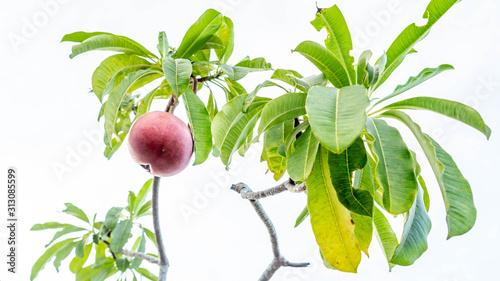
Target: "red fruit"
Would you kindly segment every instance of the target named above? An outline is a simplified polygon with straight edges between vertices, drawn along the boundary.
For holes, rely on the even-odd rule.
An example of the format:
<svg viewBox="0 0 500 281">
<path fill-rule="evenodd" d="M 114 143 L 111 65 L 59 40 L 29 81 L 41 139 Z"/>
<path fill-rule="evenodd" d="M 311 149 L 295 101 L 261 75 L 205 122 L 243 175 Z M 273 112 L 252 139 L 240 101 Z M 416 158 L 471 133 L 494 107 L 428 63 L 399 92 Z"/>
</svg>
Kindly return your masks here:
<svg viewBox="0 0 500 281">
<path fill-rule="evenodd" d="M 129 135 L 129 149 L 133 160 L 146 168 L 155 176 L 163 177 L 175 175 L 186 168 L 193 152 L 193 140 L 191 132 L 184 122 L 172 114 L 166 112 L 154 111 L 143 115 L 136 120 L 131 129 Z"/>
</svg>

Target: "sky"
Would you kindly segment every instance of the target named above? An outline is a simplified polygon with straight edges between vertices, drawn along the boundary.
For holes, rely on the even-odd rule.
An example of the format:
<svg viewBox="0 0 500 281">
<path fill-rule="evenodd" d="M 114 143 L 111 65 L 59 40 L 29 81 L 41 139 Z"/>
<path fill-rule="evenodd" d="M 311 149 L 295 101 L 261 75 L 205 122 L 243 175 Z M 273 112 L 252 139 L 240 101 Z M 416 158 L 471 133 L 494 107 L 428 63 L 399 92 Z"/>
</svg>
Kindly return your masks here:
<svg viewBox="0 0 500 281">
<path fill-rule="evenodd" d="M 314 1 L 211 0 L 207 1 L 130 1 L 19 0 L 0 2 L 0 69 L 2 108 L 0 112 L 0 165 L 3 183 L 7 180 L 7 169 L 14 166 L 18 175 L 18 273 L 7 273 L 6 262 L 0 262 L 0 280 L 19 281 L 29 280 L 29 271 L 54 233 L 50 231 L 34 232 L 29 230 L 33 224 L 51 221 L 76 222 L 62 212 L 67 201 L 102 220 L 108 209 L 114 206 L 125 206 L 129 189 L 137 192 L 149 176 L 132 161 L 125 145 L 109 161 L 103 156 L 102 125 L 96 120 L 100 104 L 90 90 L 92 72 L 110 52 L 93 52 L 69 59 L 71 43 L 59 43 L 63 35 L 77 31 L 103 31 L 128 36 L 155 52 L 158 31 L 165 31 L 171 45 L 178 45 L 189 26 L 208 8 L 215 8 L 231 18 L 235 26 L 235 48 L 230 63 L 236 63 L 245 56 L 267 58 L 275 68 L 292 68 L 307 76 L 318 72 L 312 64 L 291 50 L 304 40 L 323 42 L 326 32 L 317 32 L 309 23 L 317 12 Z M 416 46 L 417 53 L 407 57 L 391 78 L 377 92 L 383 96 L 425 68 L 447 63 L 454 66 L 456 70 L 446 72 L 404 94 L 402 98 L 420 95 L 449 99 L 465 103 L 479 111 L 493 132 L 489 141 L 474 129 L 432 113 L 410 112 L 416 122 L 450 153 L 472 187 L 478 216 L 475 227 L 467 234 L 447 240 L 444 203 L 430 168 L 409 132 L 403 129 L 403 136 L 420 159 L 431 198 L 430 215 L 433 227 L 429 237 L 429 249 L 411 267 L 396 267 L 389 273 L 385 258 L 375 238 L 370 249 L 370 258 L 364 257 L 356 275 L 323 268 L 309 221 L 294 229 L 295 219 L 306 204 L 306 195 L 285 193 L 261 201 L 277 230 L 283 255 L 292 261 L 312 263 L 308 269 L 280 269 L 273 279 L 277 281 L 326 280 L 346 281 L 350 280 L 461 281 L 494 279 L 500 259 L 500 227 L 497 212 L 500 185 L 496 178 L 500 165 L 494 155 L 500 155 L 499 142 L 500 73 L 498 66 L 500 55 L 500 2 L 493 0 L 465 0 L 452 8 L 433 28 L 428 36 Z M 245 157 L 235 157 L 228 172 L 219 159 L 212 157 L 201 166 L 191 166 L 177 176 L 163 179 L 160 194 L 160 206 L 162 229 L 171 266 L 167 280 L 257 280 L 272 258 L 267 232 L 250 205 L 229 189 L 232 183 L 245 182 L 256 191 L 276 185 L 264 162 L 259 162 L 261 145 L 256 143 Z M 338 3 L 350 27 L 354 46 L 353 55 L 356 59 L 363 50 L 370 49 L 377 58 L 406 26 L 414 22 L 420 23 L 428 0 L 405 1 L 401 0 L 342 1 L 320 0 L 317 5 L 324 8 Z M 64 261 L 59 274 L 49 263 L 36 280 L 70 280 L 74 278 Z M 250 89 L 272 74 L 267 72 L 250 75 L 241 83 Z M 7 227 L 0 227 L 0 260 L 5 261 L 7 250 Z M 1 217 L 6 218 L 7 192 L 3 190 L 0 203 Z M 400 216 L 394 220 L 396 233 L 401 233 L 403 220 Z M 272 98 L 280 94 L 276 90 L 266 89 L 261 93 Z M 164 101 L 153 103 L 153 109 L 164 109 Z M 185 113 L 180 106 L 176 113 L 186 122 Z M 53 167 L 66 166 L 64 173 Z M 202 91 L 199 96 L 206 98 L 208 92 Z M 148 219 L 143 224 L 152 225 Z"/>
</svg>

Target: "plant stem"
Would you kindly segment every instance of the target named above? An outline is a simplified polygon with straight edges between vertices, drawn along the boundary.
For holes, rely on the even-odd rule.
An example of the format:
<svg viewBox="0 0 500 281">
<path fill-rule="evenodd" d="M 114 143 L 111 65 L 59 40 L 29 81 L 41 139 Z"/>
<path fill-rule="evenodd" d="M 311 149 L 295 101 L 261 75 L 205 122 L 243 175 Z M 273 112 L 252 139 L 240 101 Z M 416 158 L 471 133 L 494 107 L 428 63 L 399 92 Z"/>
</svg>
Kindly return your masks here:
<svg viewBox="0 0 500 281">
<path fill-rule="evenodd" d="M 216 75 L 208 76 L 197 79 L 198 80 L 196 81 L 201 83 L 215 79 L 216 79 L 222 75 L 222 72 L 217 72 L 219 73 L 214 74 Z"/>
<path fill-rule="evenodd" d="M 175 109 L 179 103 L 179 101 L 175 93 L 172 93 L 171 97 L 170 98 L 166 108 L 165 111 L 169 113 L 173 114 Z"/>
<path fill-rule="evenodd" d="M 166 254 L 161 232 L 160 226 L 159 213 L 159 193 L 160 177 L 155 176 L 153 180 L 152 208 L 153 223 L 155 235 L 156 240 L 159 254 L 160 264 L 160 268 L 159 272 L 158 281 L 165 281 L 169 264 Z"/>
<path fill-rule="evenodd" d="M 192 89 L 193 93 L 196 94 L 197 94 L 199 80 L 196 77 L 192 76 L 191 77 L 191 83 L 193 84 Z"/>
</svg>

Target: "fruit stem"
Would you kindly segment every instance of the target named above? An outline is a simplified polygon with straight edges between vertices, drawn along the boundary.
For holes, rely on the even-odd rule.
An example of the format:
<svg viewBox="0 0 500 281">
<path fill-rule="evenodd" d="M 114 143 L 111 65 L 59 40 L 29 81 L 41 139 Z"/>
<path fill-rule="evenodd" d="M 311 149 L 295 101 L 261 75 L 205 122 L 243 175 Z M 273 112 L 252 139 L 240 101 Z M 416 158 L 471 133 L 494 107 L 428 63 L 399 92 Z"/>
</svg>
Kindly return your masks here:
<svg viewBox="0 0 500 281">
<path fill-rule="evenodd" d="M 175 93 L 172 93 L 171 97 L 170 98 L 166 108 L 165 111 L 166 112 L 173 114 L 175 109 L 179 103 L 179 101 Z"/>
<path fill-rule="evenodd" d="M 161 233 L 159 215 L 159 193 L 160 177 L 155 176 L 153 180 L 152 209 L 153 223 L 156 241 L 159 254 L 160 264 L 160 268 L 158 277 L 157 281 L 165 281 L 169 264 L 166 254 L 164 245 Z"/>
</svg>

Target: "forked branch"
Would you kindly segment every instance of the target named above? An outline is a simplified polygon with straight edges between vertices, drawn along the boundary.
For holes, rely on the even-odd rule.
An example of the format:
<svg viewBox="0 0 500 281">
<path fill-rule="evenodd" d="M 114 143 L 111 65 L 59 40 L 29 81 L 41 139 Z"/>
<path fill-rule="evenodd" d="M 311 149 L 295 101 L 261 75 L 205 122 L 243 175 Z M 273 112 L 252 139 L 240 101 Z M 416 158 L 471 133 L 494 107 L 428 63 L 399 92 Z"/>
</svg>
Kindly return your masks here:
<svg viewBox="0 0 500 281">
<path fill-rule="evenodd" d="M 275 195 L 284 191 L 288 191 L 296 193 L 305 191 L 306 187 L 305 183 L 297 185 L 293 180 L 290 179 L 278 185 L 265 190 L 254 192 L 250 191 L 246 192 L 239 192 L 242 198 L 252 200 L 256 200 Z M 243 183 L 239 183 L 235 186 L 242 185 L 237 188 L 242 188 L 247 185 Z"/>
<path fill-rule="evenodd" d="M 280 253 L 277 234 L 273 224 L 258 200 L 249 198 L 248 197 L 262 198 L 279 193 L 286 190 L 290 190 L 287 187 L 293 183 L 290 179 L 289 181 L 267 190 L 267 194 L 265 191 L 260 192 L 253 192 L 245 183 L 240 183 L 232 185 L 231 189 L 240 194 L 243 198 L 248 199 L 254 209 L 266 227 L 268 231 L 272 245 L 273 259 L 259 279 L 259 281 L 266 281 L 271 279 L 271 278 L 280 267 L 307 267 L 310 263 L 293 263 L 286 260 Z M 295 183 L 292 184 L 295 188 Z M 245 196 L 247 195 L 254 195 L 252 196 Z"/>
</svg>

